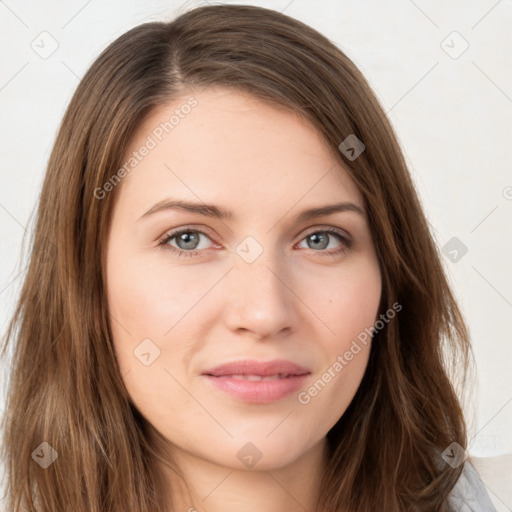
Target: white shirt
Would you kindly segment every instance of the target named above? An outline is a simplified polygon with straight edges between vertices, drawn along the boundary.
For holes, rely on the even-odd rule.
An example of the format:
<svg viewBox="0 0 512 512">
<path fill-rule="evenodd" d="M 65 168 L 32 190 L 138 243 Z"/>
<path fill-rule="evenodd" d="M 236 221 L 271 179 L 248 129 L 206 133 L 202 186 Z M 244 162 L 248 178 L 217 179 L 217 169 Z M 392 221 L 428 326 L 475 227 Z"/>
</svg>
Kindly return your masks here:
<svg viewBox="0 0 512 512">
<path fill-rule="evenodd" d="M 448 500 L 451 506 L 458 512 L 496 512 L 496 509 L 492 503 L 486 489 L 485 485 L 470 461 L 466 460 L 464 464 L 463 472 L 449 496 Z"/>
</svg>

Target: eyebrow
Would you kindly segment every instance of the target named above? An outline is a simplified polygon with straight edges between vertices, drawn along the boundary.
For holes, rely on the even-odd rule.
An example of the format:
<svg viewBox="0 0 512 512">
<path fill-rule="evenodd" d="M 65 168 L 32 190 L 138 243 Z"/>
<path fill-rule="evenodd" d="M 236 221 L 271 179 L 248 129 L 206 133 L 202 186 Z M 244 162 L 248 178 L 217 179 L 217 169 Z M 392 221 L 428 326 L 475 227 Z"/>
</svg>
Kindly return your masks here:
<svg viewBox="0 0 512 512">
<path fill-rule="evenodd" d="M 229 219 L 233 218 L 233 212 L 216 205 L 172 199 L 166 199 L 157 203 L 139 218 L 138 221 L 159 212 L 167 210 L 179 210 L 218 219 Z M 352 202 L 342 202 L 315 207 L 304 210 L 297 216 L 296 221 L 303 222 L 321 216 L 325 216 L 340 212 L 354 212 L 364 216 L 365 214 L 364 209 Z"/>
</svg>

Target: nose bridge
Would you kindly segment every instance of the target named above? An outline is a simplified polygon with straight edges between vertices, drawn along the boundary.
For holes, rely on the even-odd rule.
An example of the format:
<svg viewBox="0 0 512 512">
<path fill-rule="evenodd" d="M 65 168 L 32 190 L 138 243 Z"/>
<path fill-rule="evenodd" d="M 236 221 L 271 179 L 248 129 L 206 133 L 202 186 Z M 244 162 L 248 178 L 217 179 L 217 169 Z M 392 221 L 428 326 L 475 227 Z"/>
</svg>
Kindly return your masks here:
<svg viewBox="0 0 512 512">
<path fill-rule="evenodd" d="M 290 274 L 287 270 L 286 261 L 274 248 L 264 247 L 255 240 L 249 237 L 237 246 L 235 255 L 234 269 L 230 277 L 230 283 L 226 306 L 227 310 L 227 318 L 231 328 L 238 329 L 242 328 L 253 331 L 261 336 L 275 334 L 288 327 L 292 327 L 296 319 L 296 307 L 294 295 L 291 291 Z"/>
<path fill-rule="evenodd" d="M 283 260 L 279 261 L 276 257 L 267 254 L 266 256 L 260 256 L 256 261 L 249 263 L 242 261 L 238 261 L 235 267 L 236 274 L 240 282 L 239 285 L 244 291 L 254 298 L 254 303 L 262 295 L 268 299 L 267 302 L 274 300 L 278 298 L 282 300 L 287 299 L 285 291 L 286 290 L 285 281 L 285 266 Z"/>
</svg>

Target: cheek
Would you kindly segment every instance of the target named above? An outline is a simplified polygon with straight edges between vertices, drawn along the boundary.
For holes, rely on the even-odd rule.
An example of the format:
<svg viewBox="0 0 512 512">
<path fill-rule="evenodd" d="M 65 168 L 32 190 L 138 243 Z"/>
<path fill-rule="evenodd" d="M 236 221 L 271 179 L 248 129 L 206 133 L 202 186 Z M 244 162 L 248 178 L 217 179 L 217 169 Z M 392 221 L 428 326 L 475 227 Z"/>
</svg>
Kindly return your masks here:
<svg viewBox="0 0 512 512">
<path fill-rule="evenodd" d="M 338 421 L 342 417 L 356 393 L 365 372 L 371 347 L 370 343 L 365 344 L 359 343 L 358 346 L 352 345 L 349 350 L 343 351 L 333 354 L 328 365 L 310 382 L 308 387 L 304 388 L 297 397 L 299 405 L 303 410 L 303 416 L 307 422 L 312 423 L 323 432 L 328 432 Z"/>
<path fill-rule="evenodd" d="M 124 250 L 124 257 L 120 256 L 123 251 L 121 245 L 112 244 L 107 261 L 107 287 L 110 322 L 115 350 L 121 373 L 127 375 L 126 384 L 130 382 L 130 375 L 136 376 L 143 389 L 149 374 L 143 371 L 145 363 L 154 360 L 149 369 L 154 368 L 161 355 L 160 348 L 163 335 L 171 326 L 173 317 L 178 313 L 171 308 L 177 308 L 176 300 L 168 300 L 171 293 L 154 274 L 147 262 Z M 143 360 L 137 359 L 138 347 L 141 347 L 139 357 Z"/>
<path fill-rule="evenodd" d="M 186 378 L 183 362 L 201 337 L 200 328 L 211 316 L 208 301 L 201 300 L 218 279 L 218 272 L 203 273 L 197 266 L 176 268 L 160 262 L 165 260 L 134 255 L 123 259 L 117 258 L 114 246 L 107 267 L 108 301 L 111 327 L 118 364 L 128 390 L 136 403 L 156 403 L 160 400 L 168 401 L 169 393 L 180 394 L 179 384 L 171 378 L 170 373 L 181 382 Z"/>
<path fill-rule="evenodd" d="M 113 342 L 119 368 L 130 398 L 139 410 L 158 422 L 163 410 L 168 411 L 169 407 L 162 408 L 160 404 L 171 404 L 170 396 L 180 395 L 180 387 L 170 375 L 176 373 L 170 362 L 180 360 L 185 344 L 179 345 L 180 336 L 173 336 L 173 326 L 183 317 L 185 308 L 190 301 L 186 295 L 186 288 L 178 275 L 172 280 L 161 275 L 158 268 L 141 257 L 116 259 L 113 249 L 107 267 L 108 303 Z M 188 401 L 185 394 L 182 402 Z M 185 404 L 192 409 L 194 404 Z M 180 323 L 174 331 L 179 330 Z"/>
<path fill-rule="evenodd" d="M 129 331 L 135 330 L 139 334 L 147 335 L 151 332 L 155 333 L 160 331 L 161 323 L 165 322 L 167 315 L 171 321 L 177 311 L 178 305 L 176 299 L 177 288 L 180 283 L 173 283 L 173 286 L 165 286 L 163 280 L 146 263 L 140 259 L 133 258 L 131 261 L 127 259 L 118 264 L 112 263 L 108 268 L 108 302 L 110 311 L 115 320 Z"/>
<path fill-rule="evenodd" d="M 119 336 L 113 336 L 117 340 L 125 340 L 128 336 L 133 343 L 148 337 L 161 342 L 169 337 L 169 333 L 195 306 L 211 285 L 208 281 L 202 278 L 197 269 L 193 270 L 184 269 L 179 271 L 160 264 L 158 260 L 141 256 L 123 260 L 120 264 L 112 263 L 108 265 L 108 302 L 112 320 L 112 327 Z"/>
<path fill-rule="evenodd" d="M 371 347 L 371 335 L 377 316 L 381 290 L 380 275 L 369 275 L 367 279 L 346 280 L 343 287 L 337 290 L 328 300 L 328 308 L 323 310 L 328 326 L 335 332 L 323 337 L 323 345 L 321 349 L 324 357 L 318 371 L 297 397 L 300 406 L 305 408 L 307 418 L 321 418 L 321 424 L 326 431 L 333 427 L 346 410 L 353 398 L 361 382 L 367 366 Z"/>
<path fill-rule="evenodd" d="M 378 310 L 382 293 L 381 276 L 378 263 L 374 257 L 368 257 L 367 259 L 355 260 L 353 265 L 347 265 L 343 267 L 334 275 L 326 276 L 322 280 L 323 286 L 309 287 L 317 291 L 312 297 L 312 308 L 325 325 L 327 335 L 323 338 L 328 341 L 326 348 L 331 357 L 348 349 L 351 343 L 360 334 L 374 325 L 378 317 Z"/>
<path fill-rule="evenodd" d="M 358 261 L 356 265 L 344 267 L 328 285 L 325 281 L 322 294 L 316 286 L 317 293 L 312 298 L 319 316 L 328 329 L 327 334 L 321 338 L 323 358 L 321 367 L 309 384 L 298 397 L 298 401 L 308 412 L 308 416 L 314 418 L 322 418 L 322 423 L 327 429 L 333 426 L 343 414 L 357 391 L 367 366 L 371 345 L 371 333 L 377 319 L 381 293 L 381 276 L 377 260 L 369 257 L 367 260 Z"/>
</svg>

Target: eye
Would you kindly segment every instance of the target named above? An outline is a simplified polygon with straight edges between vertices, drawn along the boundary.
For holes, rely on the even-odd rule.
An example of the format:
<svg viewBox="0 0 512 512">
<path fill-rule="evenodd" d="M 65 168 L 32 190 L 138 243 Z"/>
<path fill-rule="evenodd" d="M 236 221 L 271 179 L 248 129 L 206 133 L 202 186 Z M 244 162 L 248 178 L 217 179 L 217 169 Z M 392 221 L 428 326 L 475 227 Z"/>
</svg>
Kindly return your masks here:
<svg viewBox="0 0 512 512">
<path fill-rule="evenodd" d="M 200 251 L 209 248 L 208 243 L 204 241 L 212 239 L 204 232 L 196 229 L 186 228 L 175 232 L 167 233 L 160 240 L 158 245 L 174 252 L 179 256 L 191 256 L 199 254 Z"/>
<path fill-rule="evenodd" d="M 307 247 L 300 247 L 303 248 L 311 249 L 317 252 L 322 252 L 331 255 L 342 253 L 350 249 L 353 243 L 351 238 L 345 233 L 335 228 L 330 227 L 325 229 L 313 231 L 306 235 L 300 243 L 306 242 Z M 334 249 L 326 252 L 325 249 L 329 249 Z"/>
</svg>

